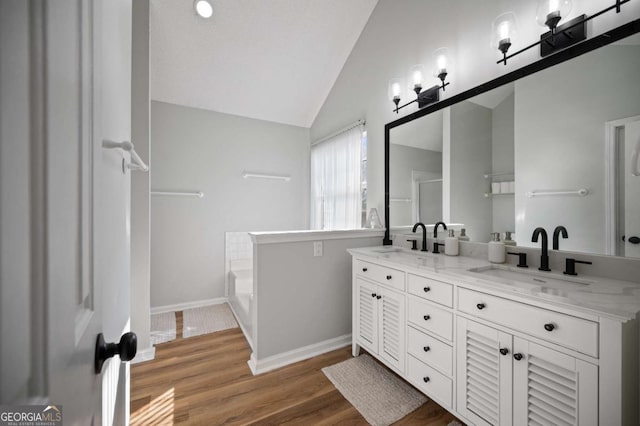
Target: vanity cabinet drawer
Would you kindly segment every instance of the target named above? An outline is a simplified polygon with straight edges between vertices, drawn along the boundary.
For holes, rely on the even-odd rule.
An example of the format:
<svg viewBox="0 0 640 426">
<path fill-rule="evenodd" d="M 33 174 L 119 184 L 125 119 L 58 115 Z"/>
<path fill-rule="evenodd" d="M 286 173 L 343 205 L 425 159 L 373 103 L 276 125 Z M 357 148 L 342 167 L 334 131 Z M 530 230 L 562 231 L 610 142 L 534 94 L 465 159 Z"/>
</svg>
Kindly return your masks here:
<svg viewBox="0 0 640 426">
<path fill-rule="evenodd" d="M 448 408 L 452 406 L 452 388 L 453 384 L 452 380 L 412 356 L 408 356 L 408 380 L 424 393 L 433 399 L 441 405 Z"/>
<path fill-rule="evenodd" d="M 452 358 L 453 354 L 452 347 L 434 338 L 411 327 L 408 327 L 408 339 L 407 347 L 408 353 L 414 356 L 421 361 L 451 376 L 453 371 L 452 364 Z"/>
<path fill-rule="evenodd" d="M 408 274 L 408 292 L 417 296 L 449 307 L 453 307 L 453 285 L 424 277 L 411 274 Z"/>
<path fill-rule="evenodd" d="M 414 296 L 409 296 L 408 301 L 408 320 L 412 323 L 449 341 L 453 339 L 453 314 L 428 302 L 422 300 Z"/>
<path fill-rule="evenodd" d="M 458 310 L 475 316 L 540 338 L 594 357 L 598 357 L 598 323 L 549 310 L 459 287 L 458 302 Z"/>
<path fill-rule="evenodd" d="M 357 274 L 369 279 L 402 291 L 405 291 L 405 274 L 403 271 L 359 260 L 355 264 Z"/>
</svg>

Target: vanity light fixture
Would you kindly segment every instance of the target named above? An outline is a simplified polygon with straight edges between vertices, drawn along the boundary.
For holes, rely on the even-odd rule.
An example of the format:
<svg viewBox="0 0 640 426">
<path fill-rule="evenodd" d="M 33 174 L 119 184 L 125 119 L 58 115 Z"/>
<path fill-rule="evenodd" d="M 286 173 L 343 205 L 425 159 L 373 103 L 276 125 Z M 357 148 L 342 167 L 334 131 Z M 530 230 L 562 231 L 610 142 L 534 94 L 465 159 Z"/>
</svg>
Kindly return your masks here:
<svg viewBox="0 0 640 426">
<path fill-rule="evenodd" d="M 194 9 L 197 15 L 203 18 L 207 19 L 211 17 L 213 13 L 213 8 L 209 0 L 194 0 Z"/>
<path fill-rule="evenodd" d="M 399 105 L 403 95 L 402 84 L 402 80 L 398 78 L 393 78 L 389 81 L 388 88 L 388 97 L 396 106 L 394 110 L 397 113 L 403 108 L 417 101 L 420 109 L 432 103 L 439 101 L 439 89 L 444 91 L 449 82 L 445 82 L 451 62 L 448 50 L 447 48 L 440 48 L 434 52 L 433 56 L 434 60 L 434 76 L 438 78 L 441 83 L 423 91 L 426 73 L 424 65 L 420 64 L 415 65 L 410 68 L 407 82 L 408 94 L 415 92 L 417 98 L 403 105 Z"/>
<path fill-rule="evenodd" d="M 513 24 L 504 22 L 511 22 L 503 15 L 508 15 L 510 12 L 501 15 L 496 18 L 492 27 L 492 39 L 498 40 L 492 44 L 503 54 L 503 58 L 497 61 L 497 64 L 507 64 L 507 60 L 521 53 L 539 45 L 540 49 L 540 55 L 543 57 L 554 53 L 586 39 L 586 22 L 614 9 L 619 13 L 622 5 L 631 0 L 616 0 L 614 4 L 590 16 L 582 15 L 560 25 L 560 22 L 566 18 L 571 10 L 572 0 L 538 0 L 536 19 L 539 24 L 550 29 L 540 36 L 540 40 L 533 43 L 508 56 L 506 54 L 511 45 L 511 37 L 515 32 L 515 14 L 513 18 Z"/>
</svg>

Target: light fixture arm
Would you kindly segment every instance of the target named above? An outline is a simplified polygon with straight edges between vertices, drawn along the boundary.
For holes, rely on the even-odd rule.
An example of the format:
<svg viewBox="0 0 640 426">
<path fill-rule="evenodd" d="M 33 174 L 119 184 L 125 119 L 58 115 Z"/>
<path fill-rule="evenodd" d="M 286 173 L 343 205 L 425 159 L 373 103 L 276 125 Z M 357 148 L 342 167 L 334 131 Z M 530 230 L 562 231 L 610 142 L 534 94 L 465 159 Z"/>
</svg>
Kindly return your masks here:
<svg viewBox="0 0 640 426">
<path fill-rule="evenodd" d="M 615 9 L 617 14 L 621 12 L 621 5 L 629 2 L 631 0 L 616 0 L 616 3 L 590 16 L 582 15 L 581 19 L 575 19 L 575 22 L 569 23 L 569 25 L 564 24 L 559 32 L 568 38 L 573 40 L 573 36 L 570 34 L 570 30 L 581 25 L 583 25 L 587 22 L 611 10 Z M 507 60 L 512 58 L 526 51 L 543 43 L 548 43 L 551 47 L 555 46 L 555 37 L 557 36 L 558 32 L 556 27 L 551 27 L 548 35 L 541 37 L 541 39 L 509 55 L 506 55 L 506 51 L 503 51 L 503 58 L 495 62 L 498 64 L 502 63 L 507 64 Z"/>
</svg>

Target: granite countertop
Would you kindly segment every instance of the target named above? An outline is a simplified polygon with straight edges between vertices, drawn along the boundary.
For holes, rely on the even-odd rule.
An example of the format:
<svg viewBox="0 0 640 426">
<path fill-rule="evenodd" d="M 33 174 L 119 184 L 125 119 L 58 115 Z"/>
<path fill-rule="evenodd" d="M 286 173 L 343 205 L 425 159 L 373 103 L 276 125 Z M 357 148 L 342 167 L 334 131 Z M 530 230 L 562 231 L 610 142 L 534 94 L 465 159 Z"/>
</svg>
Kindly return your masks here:
<svg viewBox="0 0 640 426">
<path fill-rule="evenodd" d="M 481 259 L 461 256 L 449 256 L 427 252 L 414 251 L 394 246 L 379 246 L 353 249 L 348 250 L 354 257 L 364 257 L 385 262 L 390 266 L 397 265 L 417 270 L 422 270 L 436 274 L 445 280 L 470 289 L 486 290 L 498 294 L 505 294 L 527 300 L 542 302 L 560 307 L 568 307 L 590 314 L 625 321 L 635 318 L 640 309 L 640 283 L 586 275 L 572 276 L 563 275 L 562 271 L 543 272 L 533 268 L 519 268 L 506 264 L 495 265 Z"/>
</svg>

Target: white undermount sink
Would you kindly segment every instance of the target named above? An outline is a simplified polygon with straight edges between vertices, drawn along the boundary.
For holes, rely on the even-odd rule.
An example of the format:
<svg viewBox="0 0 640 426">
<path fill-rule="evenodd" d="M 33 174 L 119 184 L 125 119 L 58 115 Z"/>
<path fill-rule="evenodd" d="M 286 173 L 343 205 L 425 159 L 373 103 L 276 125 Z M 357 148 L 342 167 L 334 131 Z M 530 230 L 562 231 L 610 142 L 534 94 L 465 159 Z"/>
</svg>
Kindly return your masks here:
<svg viewBox="0 0 640 426">
<path fill-rule="evenodd" d="M 469 269 L 468 271 L 480 274 L 485 277 L 503 284 L 516 285 L 524 285 L 534 288 L 575 289 L 583 288 L 592 284 L 594 282 L 579 278 L 554 274 L 536 270 L 518 269 L 512 267 L 501 265 L 492 265 Z"/>
</svg>

